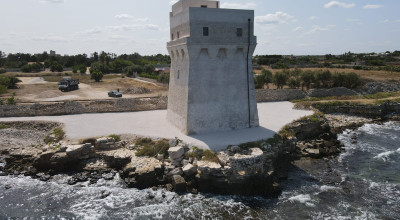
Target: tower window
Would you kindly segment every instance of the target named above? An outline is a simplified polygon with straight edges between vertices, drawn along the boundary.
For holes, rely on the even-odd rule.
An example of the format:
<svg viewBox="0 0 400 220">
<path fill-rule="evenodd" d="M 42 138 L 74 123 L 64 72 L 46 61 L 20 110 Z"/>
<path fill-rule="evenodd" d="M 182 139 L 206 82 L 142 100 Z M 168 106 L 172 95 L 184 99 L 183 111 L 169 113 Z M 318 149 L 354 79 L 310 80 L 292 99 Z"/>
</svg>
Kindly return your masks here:
<svg viewBox="0 0 400 220">
<path fill-rule="evenodd" d="M 201 5 L 201 8 L 207 8 L 207 5 Z"/>
<path fill-rule="evenodd" d="M 177 32 L 177 39 L 181 38 L 180 37 L 180 32 Z"/>
<path fill-rule="evenodd" d="M 209 28 L 207 27 L 203 27 L 203 36 L 209 36 Z"/>
<path fill-rule="evenodd" d="M 243 33 L 243 29 L 241 28 L 237 28 L 237 29 L 236 33 L 237 37 L 242 37 Z"/>
<path fill-rule="evenodd" d="M 171 40 L 174 40 L 174 34 L 171 34 Z"/>
</svg>

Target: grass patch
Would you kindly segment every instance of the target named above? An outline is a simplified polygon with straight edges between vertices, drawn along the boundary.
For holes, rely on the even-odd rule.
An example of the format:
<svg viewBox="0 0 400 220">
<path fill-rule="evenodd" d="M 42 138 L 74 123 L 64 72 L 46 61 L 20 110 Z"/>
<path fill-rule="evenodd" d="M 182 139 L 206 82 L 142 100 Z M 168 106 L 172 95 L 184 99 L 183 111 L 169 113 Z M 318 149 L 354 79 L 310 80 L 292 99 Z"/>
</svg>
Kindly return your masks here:
<svg viewBox="0 0 400 220">
<path fill-rule="evenodd" d="M 152 139 L 148 138 L 141 138 L 137 140 L 136 140 L 135 144 L 138 145 L 143 146 L 136 152 L 136 156 L 142 157 L 145 156 L 151 157 L 155 157 L 159 154 L 163 154 L 165 158 L 166 157 L 168 156 L 169 142 L 166 140 L 160 140 L 156 142 L 152 141 Z"/>
<path fill-rule="evenodd" d="M 115 134 L 110 134 L 112 135 L 107 136 L 114 139 L 116 141 L 114 142 L 118 142 L 121 141 L 121 137 L 120 136 Z"/>
<path fill-rule="evenodd" d="M 0 124 L 0 131 L 1 129 L 5 129 L 9 128 L 9 126 L 5 124 Z"/>
<path fill-rule="evenodd" d="M 65 133 L 62 128 L 57 128 L 52 131 L 52 135 L 46 136 L 44 140 L 44 141 L 46 144 L 55 143 L 60 141 L 64 138 L 65 134 Z"/>
<path fill-rule="evenodd" d="M 365 95 L 364 98 L 369 99 L 382 99 L 394 97 L 400 96 L 400 92 L 379 92 L 381 93 L 373 94 Z"/>
<path fill-rule="evenodd" d="M 396 98 L 398 99 L 386 100 L 378 100 L 374 103 L 380 105 L 387 103 L 400 103 L 400 98 Z"/>
<path fill-rule="evenodd" d="M 290 129 L 289 125 L 287 125 L 283 127 L 278 133 L 278 134 L 280 137 L 280 138 L 284 139 L 288 139 L 290 137 L 294 137 L 295 135 L 296 134 L 292 131 Z"/>
<path fill-rule="evenodd" d="M 203 161 L 207 161 L 217 163 L 219 163 L 219 159 L 218 158 L 217 153 L 210 150 L 205 150 L 203 153 L 203 157 L 200 159 Z"/>
<path fill-rule="evenodd" d="M 191 150 L 192 151 L 187 152 L 185 155 L 185 159 L 188 159 L 192 157 L 193 158 L 197 158 L 195 159 L 201 160 L 201 159 L 203 156 L 204 150 L 197 147 L 193 146 Z"/>
<path fill-rule="evenodd" d="M 239 147 L 240 148 L 244 150 L 247 150 L 253 148 L 261 148 L 263 141 L 259 141 L 255 142 L 251 142 L 240 144 Z"/>
</svg>

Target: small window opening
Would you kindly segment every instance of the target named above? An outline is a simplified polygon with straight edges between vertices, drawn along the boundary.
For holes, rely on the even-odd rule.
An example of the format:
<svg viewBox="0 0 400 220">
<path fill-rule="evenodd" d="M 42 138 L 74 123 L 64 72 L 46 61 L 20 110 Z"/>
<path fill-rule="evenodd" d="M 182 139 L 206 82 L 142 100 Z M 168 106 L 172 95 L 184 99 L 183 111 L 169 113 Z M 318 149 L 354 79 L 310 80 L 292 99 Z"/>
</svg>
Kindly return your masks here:
<svg viewBox="0 0 400 220">
<path fill-rule="evenodd" d="M 180 71 L 178 69 L 177 74 L 177 79 L 181 78 L 180 77 Z"/>
<path fill-rule="evenodd" d="M 201 8 L 207 8 L 207 5 L 201 5 Z"/>
<path fill-rule="evenodd" d="M 243 33 L 243 29 L 241 28 L 237 28 L 236 35 L 237 33 L 237 37 L 242 37 Z"/>
<path fill-rule="evenodd" d="M 174 34 L 171 34 L 171 40 L 174 40 Z"/>
<path fill-rule="evenodd" d="M 207 27 L 203 27 L 203 36 L 209 36 L 209 28 Z"/>
<path fill-rule="evenodd" d="M 180 32 L 177 32 L 177 39 L 181 38 L 180 37 Z"/>
</svg>

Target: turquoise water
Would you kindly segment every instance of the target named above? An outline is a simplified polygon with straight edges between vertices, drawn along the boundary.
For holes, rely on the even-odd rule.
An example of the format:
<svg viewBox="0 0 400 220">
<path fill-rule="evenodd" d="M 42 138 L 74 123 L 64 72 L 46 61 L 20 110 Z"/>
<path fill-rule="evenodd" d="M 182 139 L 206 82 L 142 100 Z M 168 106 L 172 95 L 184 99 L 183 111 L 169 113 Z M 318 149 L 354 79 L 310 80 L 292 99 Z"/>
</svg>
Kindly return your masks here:
<svg viewBox="0 0 400 220">
<path fill-rule="evenodd" d="M 341 183 L 330 185 L 324 184 L 316 177 L 297 169 L 292 169 L 289 174 L 289 179 L 283 182 L 284 190 L 278 198 L 272 199 L 257 197 L 218 196 L 208 194 L 190 195 L 192 194 L 180 195 L 162 190 L 139 190 L 125 188 L 118 176 L 112 181 L 100 181 L 93 185 L 86 183 L 73 186 L 68 185 L 66 176 L 56 176 L 52 181 L 44 182 L 21 176 L 0 177 L 0 219 L 8 219 L 29 217 L 33 219 L 186 219 L 400 219 L 400 122 L 390 122 L 382 125 L 376 125 L 368 124 L 355 131 L 345 131 L 339 138 L 345 145 L 347 151 L 337 158 L 326 161 L 334 171 L 341 174 Z M 358 136 L 354 141 L 353 136 Z"/>
</svg>

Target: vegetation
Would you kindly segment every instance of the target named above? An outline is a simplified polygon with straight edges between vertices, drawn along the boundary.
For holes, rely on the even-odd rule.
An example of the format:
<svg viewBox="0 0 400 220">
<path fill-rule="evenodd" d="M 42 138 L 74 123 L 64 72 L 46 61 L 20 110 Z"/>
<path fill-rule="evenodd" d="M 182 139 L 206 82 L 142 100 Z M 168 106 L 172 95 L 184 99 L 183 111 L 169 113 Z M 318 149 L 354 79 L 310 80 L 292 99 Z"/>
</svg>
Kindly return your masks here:
<svg viewBox="0 0 400 220">
<path fill-rule="evenodd" d="M 379 92 L 381 93 L 373 94 L 365 95 L 364 98 L 369 99 L 382 99 L 394 97 L 400 96 L 400 92 Z"/>
<path fill-rule="evenodd" d="M 205 150 L 203 153 L 203 155 L 201 159 L 201 160 L 206 161 L 217 163 L 219 163 L 219 159 L 218 158 L 217 153 L 210 150 Z"/>
<path fill-rule="evenodd" d="M 102 79 L 104 75 L 103 74 L 101 71 L 94 70 L 94 71 L 91 70 L 90 76 L 91 74 L 91 79 L 93 79 L 97 82 L 100 82 Z"/>
<path fill-rule="evenodd" d="M 135 145 L 140 146 L 142 147 L 136 152 L 136 156 L 142 156 L 155 157 L 159 154 L 165 155 L 163 156 L 167 158 L 168 154 L 169 144 L 167 140 L 160 140 L 156 142 L 152 141 L 152 139 L 148 138 L 141 138 L 137 140 L 136 139 Z"/>
<path fill-rule="evenodd" d="M 121 137 L 118 135 L 112 134 L 107 137 L 113 138 L 115 142 L 117 142 L 121 141 Z"/>
<path fill-rule="evenodd" d="M 5 124 L 0 124 L 0 130 L 9 128 L 9 126 Z"/>
<path fill-rule="evenodd" d="M 6 103 L 8 105 L 16 105 L 16 101 L 14 97 L 14 96 L 7 98 Z"/>
<path fill-rule="evenodd" d="M 61 128 L 57 128 L 52 131 L 52 135 L 50 137 L 50 135 L 45 137 L 44 141 L 46 144 L 55 143 L 56 143 L 60 141 L 64 138 L 65 134 L 64 130 Z"/>
</svg>

